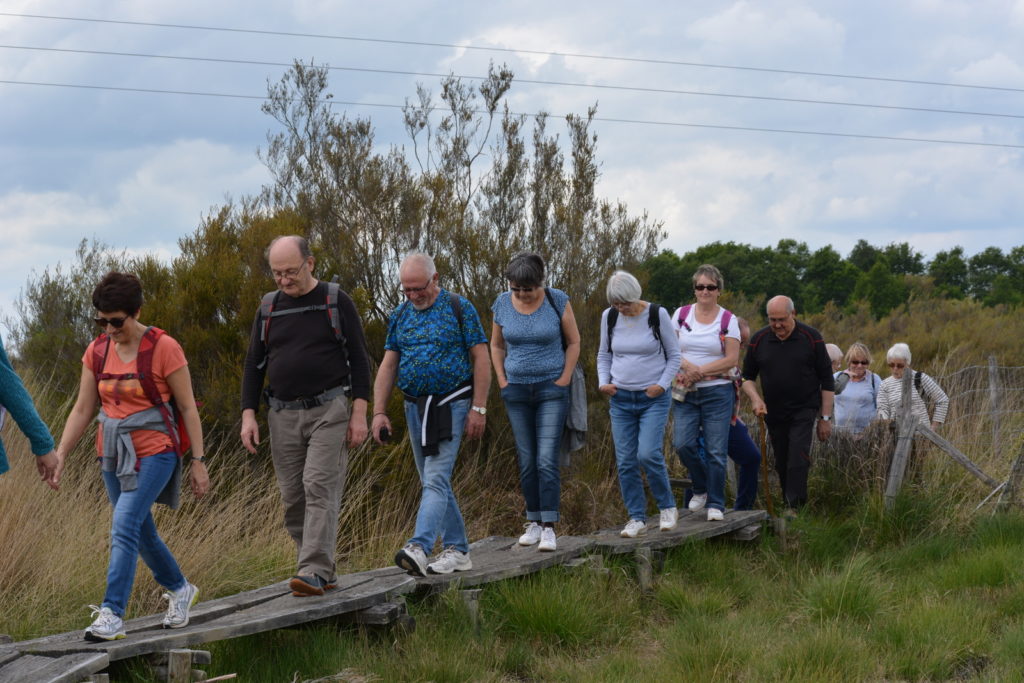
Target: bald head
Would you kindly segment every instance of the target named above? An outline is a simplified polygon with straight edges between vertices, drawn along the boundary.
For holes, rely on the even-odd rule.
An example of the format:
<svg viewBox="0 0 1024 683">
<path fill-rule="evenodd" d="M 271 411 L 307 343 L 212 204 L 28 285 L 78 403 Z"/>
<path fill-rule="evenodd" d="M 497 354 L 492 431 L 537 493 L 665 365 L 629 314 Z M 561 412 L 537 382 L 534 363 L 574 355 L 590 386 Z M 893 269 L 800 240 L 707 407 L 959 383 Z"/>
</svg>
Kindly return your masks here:
<svg viewBox="0 0 1024 683">
<path fill-rule="evenodd" d="M 784 340 L 788 338 L 795 328 L 796 324 L 795 313 L 795 307 L 792 300 L 788 297 L 783 295 L 779 295 L 770 299 L 767 304 L 767 312 L 769 324 L 773 331 L 780 340 Z"/>
<path fill-rule="evenodd" d="M 297 297 L 307 294 L 317 285 L 317 281 L 313 276 L 314 259 L 311 253 L 306 239 L 296 235 L 276 237 L 266 249 L 266 258 L 278 288 L 287 295 Z"/>
</svg>

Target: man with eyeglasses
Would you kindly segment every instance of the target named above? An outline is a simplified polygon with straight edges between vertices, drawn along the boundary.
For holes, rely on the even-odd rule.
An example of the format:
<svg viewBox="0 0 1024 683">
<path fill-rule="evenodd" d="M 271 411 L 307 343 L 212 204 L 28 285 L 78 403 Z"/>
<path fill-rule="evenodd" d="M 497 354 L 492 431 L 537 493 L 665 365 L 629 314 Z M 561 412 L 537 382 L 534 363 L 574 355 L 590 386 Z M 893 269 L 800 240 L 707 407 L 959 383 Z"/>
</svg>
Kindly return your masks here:
<svg viewBox="0 0 1024 683">
<path fill-rule="evenodd" d="M 256 416 L 262 394 L 267 403 L 272 457 L 284 508 L 284 525 L 297 547 L 297 574 L 289 581 L 293 596 L 321 595 L 336 586 L 335 553 L 339 510 L 345 483 L 348 449 L 362 444 L 368 433 L 366 414 L 370 389 L 370 371 L 361 322 L 352 299 L 334 283 L 320 282 L 313 275 L 315 262 L 306 240 L 299 236 L 281 236 L 272 241 L 265 254 L 278 289 L 265 295 L 255 318 L 243 371 L 241 443 L 252 454 L 261 440 Z M 269 386 L 262 392 L 265 376 Z"/>
<path fill-rule="evenodd" d="M 395 383 L 405 396 L 404 410 L 422 489 L 413 538 L 395 555 L 396 564 L 412 574 L 423 577 L 428 572 L 442 574 L 472 569 L 464 522 L 450 482 L 462 436 L 477 438 L 483 435 L 491 369 L 486 337 L 477 312 L 468 299 L 442 289 L 432 257 L 417 251 L 404 258 L 399 271 L 401 290 L 407 298 L 390 316 L 383 359 L 379 367 L 374 386 L 373 437 L 380 443 L 386 440 L 392 428 L 386 409 Z M 443 552 L 431 562 L 426 561 L 440 535 Z"/>
<path fill-rule="evenodd" d="M 791 298 L 779 295 L 770 299 L 767 305 L 768 325 L 752 335 L 743 366 L 743 390 L 751 401 L 754 415 L 764 416 L 772 442 L 777 471 L 787 507 L 793 511 L 806 504 L 811 445 L 816 421 L 818 438 L 823 441 L 831 436 L 834 396 L 834 383 L 829 356 L 822 336 L 816 329 L 797 321 L 795 307 Z M 759 375 L 764 396 L 763 401 L 755 385 Z"/>
</svg>

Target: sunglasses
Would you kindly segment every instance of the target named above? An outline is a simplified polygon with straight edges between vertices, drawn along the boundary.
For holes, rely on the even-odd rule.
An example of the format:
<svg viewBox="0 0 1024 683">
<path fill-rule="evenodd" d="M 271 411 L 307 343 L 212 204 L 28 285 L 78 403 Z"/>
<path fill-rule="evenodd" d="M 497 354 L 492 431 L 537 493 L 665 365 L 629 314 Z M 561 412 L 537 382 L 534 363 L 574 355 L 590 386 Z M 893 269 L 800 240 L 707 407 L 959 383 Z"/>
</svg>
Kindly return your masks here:
<svg viewBox="0 0 1024 683">
<path fill-rule="evenodd" d="M 524 293 L 531 292 L 537 288 L 532 286 L 528 287 L 521 287 L 511 286 L 510 289 L 512 292 L 519 293 Z"/>
<path fill-rule="evenodd" d="M 865 360 L 852 360 L 848 363 L 851 365 L 869 365 L 869 362 Z"/>
<path fill-rule="evenodd" d="M 122 328 L 128 317 L 112 318 L 97 317 L 93 319 L 96 325 L 102 328 L 105 328 L 109 325 L 113 326 L 116 330 Z"/>
<path fill-rule="evenodd" d="M 697 291 L 715 291 L 719 289 L 718 285 L 713 285 L 715 284 L 710 285 L 698 284 L 693 288 Z"/>
</svg>

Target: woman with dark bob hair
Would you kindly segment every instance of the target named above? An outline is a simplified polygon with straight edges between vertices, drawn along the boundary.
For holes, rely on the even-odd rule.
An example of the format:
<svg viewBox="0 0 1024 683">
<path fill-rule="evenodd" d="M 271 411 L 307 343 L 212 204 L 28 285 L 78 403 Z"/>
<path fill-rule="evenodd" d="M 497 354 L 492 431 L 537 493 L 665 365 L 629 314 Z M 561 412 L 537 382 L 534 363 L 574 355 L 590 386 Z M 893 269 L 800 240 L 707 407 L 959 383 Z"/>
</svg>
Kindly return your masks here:
<svg viewBox="0 0 1024 683">
<path fill-rule="evenodd" d="M 58 485 L 67 458 L 94 417 L 100 424 L 96 440 L 101 472 L 113 512 L 106 592 L 101 607 L 92 606 L 95 618 L 84 634 L 88 641 L 109 641 L 126 637 L 123 618 L 134 580 L 138 556 L 142 557 L 157 582 L 164 587 L 169 606 L 163 621 L 164 628 L 179 628 L 188 625 L 190 608 L 198 599 L 198 589 L 185 578 L 171 552 L 159 536 L 150 510 L 155 501 L 177 508 L 185 435 L 179 434 L 177 424 L 183 423 L 192 451 L 189 475 L 192 491 L 197 498 L 208 492 L 209 478 L 204 461 L 202 431 L 186 360 L 180 344 L 161 330 L 144 325 L 137 318 L 143 302 L 141 283 L 135 275 L 109 272 L 93 291 L 93 304 L 99 315 L 94 319 L 102 333 L 85 351 L 77 400 L 68 417 L 57 452 L 58 466 L 53 482 Z"/>
<path fill-rule="evenodd" d="M 569 387 L 580 351 L 580 337 L 568 296 L 559 289 L 544 287 L 545 265 L 543 257 L 533 253 L 520 253 L 513 257 L 505 272 L 510 291 L 500 294 L 491 308 L 494 314 L 491 339 L 491 358 L 517 447 L 521 487 L 526 506 L 526 530 L 518 540 L 521 545 L 538 545 L 538 551 L 556 551 L 555 523 L 559 521 L 560 493 L 559 455 L 561 439 L 569 403 Z"/>
</svg>

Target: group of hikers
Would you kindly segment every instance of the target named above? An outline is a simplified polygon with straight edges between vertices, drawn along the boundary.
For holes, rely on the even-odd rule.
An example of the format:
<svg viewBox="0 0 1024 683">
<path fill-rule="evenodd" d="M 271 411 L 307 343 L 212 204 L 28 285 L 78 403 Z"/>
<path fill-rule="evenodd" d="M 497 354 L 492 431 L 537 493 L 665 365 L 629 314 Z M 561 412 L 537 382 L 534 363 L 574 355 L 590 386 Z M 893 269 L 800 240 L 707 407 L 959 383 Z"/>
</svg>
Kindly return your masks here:
<svg viewBox="0 0 1024 683">
<path fill-rule="evenodd" d="M 509 288 L 494 300 L 490 342 L 470 300 L 443 288 L 432 257 L 423 252 L 408 253 L 398 269 L 404 301 L 390 315 L 382 360 L 372 383 L 364 333 L 354 302 L 336 283 L 318 280 L 308 241 L 295 235 L 275 238 L 264 253 L 277 288 L 263 296 L 255 315 L 241 383 L 241 443 L 254 454 L 261 438 L 257 414 L 265 403 L 272 458 L 284 510 L 284 526 L 297 547 L 297 569 L 288 586 L 296 597 L 321 595 L 337 586 L 335 550 L 349 451 L 369 438 L 384 444 L 393 434 L 389 402 L 396 384 L 404 397 L 404 416 L 422 489 L 413 535 L 394 557 L 396 565 L 417 576 L 470 570 L 473 566 L 464 521 L 451 483 L 461 439 L 483 436 L 493 370 L 516 444 L 526 523 L 518 544 L 556 551 L 561 491 L 560 466 L 586 429 L 586 391 L 579 363 L 580 335 L 568 294 L 546 284 L 545 262 L 538 253 L 518 253 L 503 272 Z M 598 388 L 608 399 L 619 484 L 628 519 L 620 534 L 629 539 L 647 533 L 647 501 L 641 469 L 659 510 L 659 530 L 676 528 L 678 511 L 662 448 L 669 412 L 673 414 L 672 445 L 691 476 L 684 506 L 714 522 L 725 518 L 727 457 L 737 462 L 735 510 L 751 509 L 755 502 L 761 456 L 739 414 L 739 397 L 747 395 L 754 414 L 765 419 L 786 507 L 795 510 L 806 503 L 812 436 L 827 440 L 835 429 L 859 435 L 873 419 L 896 419 L 901 408 L 899 380 L 912 361 L 908 346 L 896 343 L 886 356 L 893 375 L 882 382 L 869 369 L 870 351 L 857 342 L 834 365 L 821 333 L 797 320 L 793 300 L 779 295 L 767 301 L 768 326 L 751 334 L 748 324 L 718 304 L 725 282 L 717 267 L 702 264 L 693 275 L 694 301 L 673 312 L 643 299 L 640 282 L 627 271 L 614 271 L 605 288 L 610 307 L 602 313 L 597 361 Z M 111 271 L 95 287 L 92 300 L 101 334 L 84 350 L 78 395 L 57 446 L 0 346 L 0 400 L 29 439 L 42 480 L 57 490 L 67 459 L 93 419 L 98 420 L 97 449 L 100 470 L 113 511 L 106 593 L 84 635 L 90 641 L 125 638 L 124 614 L 140 555 L 166 593 L 165 629 L 185 627 L 198 594 L 159 535 L 150 510 L 156 501 L 176 508 L 185 465 L 192 494 L 201 498 L 210 488 L 201 426 L 184 351 L 169 334 L 141 322 L 142 285 L 136 276 Z M 921 421 L 943 422 L 948 399 L 932 378 L 915 372 L 913 412 Z M 0 474 L 8 467 L 0 444 Z M 439 537 L 441 551 L 430 559 Z"/>
</svg>

